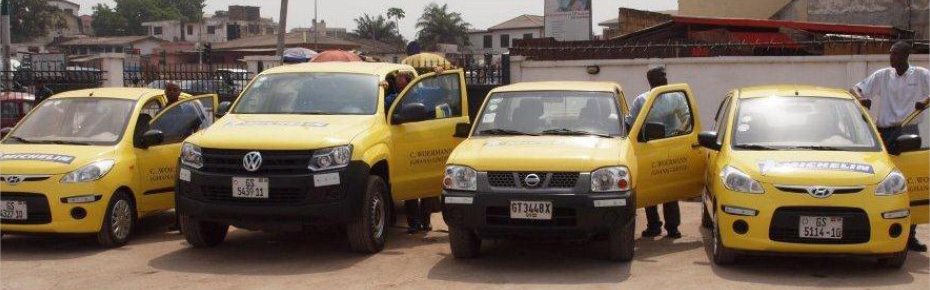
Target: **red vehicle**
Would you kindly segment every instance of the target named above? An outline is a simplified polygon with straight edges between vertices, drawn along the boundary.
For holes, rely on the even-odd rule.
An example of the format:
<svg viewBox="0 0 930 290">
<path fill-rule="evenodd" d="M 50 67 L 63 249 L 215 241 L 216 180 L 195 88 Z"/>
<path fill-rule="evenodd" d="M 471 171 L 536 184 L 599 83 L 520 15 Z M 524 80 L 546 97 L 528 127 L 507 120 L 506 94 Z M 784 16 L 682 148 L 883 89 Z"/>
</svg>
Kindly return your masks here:
<svg viewBox="0 0 930 290">
<path fill-rule="evenodd" d="M 0 119 L 0 135 L 4 136 L 35 106 L 36 97 L 31 94 L 23 92 L 0 92 Z"/>
</svg>

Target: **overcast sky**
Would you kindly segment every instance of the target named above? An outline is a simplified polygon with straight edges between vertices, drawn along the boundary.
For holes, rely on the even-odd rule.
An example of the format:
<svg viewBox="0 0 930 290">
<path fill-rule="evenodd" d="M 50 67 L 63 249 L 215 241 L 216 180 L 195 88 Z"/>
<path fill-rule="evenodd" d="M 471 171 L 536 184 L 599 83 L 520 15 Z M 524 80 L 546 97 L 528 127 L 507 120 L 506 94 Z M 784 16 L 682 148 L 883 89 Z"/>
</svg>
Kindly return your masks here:
<svg viewBox="0 0 930 290">
<path fill-rule="evenodd" d="M 383 14 L 391 7 L 398 7 L 405 10 L 407 18 L 400 20 L 401 33 L 408 39 L 413 39 L 416 33 L 415 24 L 424 7 L 431 2 L 448 3 L 452 11 L 462 13 L 466 21 L 472 24 L 474 29 L 485 29 L 496 24 L 522 14 L 543 14 L 543 0 L 466 0 L 452 1 L 430 0 L 319 0 L 319 18 L 326 21 L 328 27 L 345 27 L 351 31 L 355 28 L 354 19 L 365 13 L 373 15 Z M 595 34 L 600 34 L 601 29 L 596 28 L 596 23 L 618 16 L 617 8 L 622 6 L 636 9 L 651 10 L 677 10 L 677 0 L 592 0 L 595 30 Z M 212 14 L 217 10 L 226 10 L 228 5 L 254 5 L 261 2 L 261 13 L 263 17 L 272 17 L 276 22 L 279 18 L 280 0 L 206 0 L 205 13 Z M 288 29 L 296 27 L 309 27 L 312 23 L 314 8 L 313 0 L 289 0 Z M 112 6 L 116 4 L 113 0 L 71 0 L 81 5 L 81 14 L 91 14 L 93 6 L 100 2 Z"/>
</svg>

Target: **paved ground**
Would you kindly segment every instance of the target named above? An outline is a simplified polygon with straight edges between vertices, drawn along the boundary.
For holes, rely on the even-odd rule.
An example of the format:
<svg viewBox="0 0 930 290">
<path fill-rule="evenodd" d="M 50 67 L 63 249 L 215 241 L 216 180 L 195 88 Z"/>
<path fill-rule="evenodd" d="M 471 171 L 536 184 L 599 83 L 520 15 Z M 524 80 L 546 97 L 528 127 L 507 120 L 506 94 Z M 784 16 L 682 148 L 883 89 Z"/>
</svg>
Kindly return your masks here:
<svg viewBox="0 0 930 290">
<path fill-rule="evenodd" d="M 651 289 L 682 289 L 703 288 L 728 289 L 785 288 L 799 287 L 927 289 L 930 282 L 928 254 L 911 253 L 903 270 L 877 269 L 871 261 L 862 259 L 784 258 L 761 257 L 746 259 L 738 266 L 724 268 L 713 266 L 709 259 L 709 233 L 699 227 L 700 209 L 698 202 L 682 203 L 684 238 L 678 240 L 637 238 L 635 260 L 631 263 L 611 263 L 602 259 L 601 244 L 541 243 L 530 241 L 486 242 L 481 259 L 462 261 L 451 258 L 445 227 L 439 215 L 434 215 L 435 231 L 428 234 L 408 236 L 399 227 L 392 230 L 388 247 L 380 254 L 367 256 L 351 253 L 340 236 L 313 236 L 302 234 L 273 234 L 235 230 L 223 245 L 214 249 L 196 250 L 189 247 L 177 233 L 164 230 L 172 218 L 169 214 L 148 221 L 129 245 L 118 249 L 101 249 L 90 239 L 35 237 L 3 237 L 0 253 L 0 282 L 4 289 L 306 289 L 398 288 L 403 289 L 469 289 L 502 288 L 506 289 L 581 288 L 615 289 L 621 286 Z M 922 241 L 927 242 L 930 229 L 925 225 L 919 228 Z M 638 227 L 642 227 L 645 218 L 640 213 Z"/>
</svg>

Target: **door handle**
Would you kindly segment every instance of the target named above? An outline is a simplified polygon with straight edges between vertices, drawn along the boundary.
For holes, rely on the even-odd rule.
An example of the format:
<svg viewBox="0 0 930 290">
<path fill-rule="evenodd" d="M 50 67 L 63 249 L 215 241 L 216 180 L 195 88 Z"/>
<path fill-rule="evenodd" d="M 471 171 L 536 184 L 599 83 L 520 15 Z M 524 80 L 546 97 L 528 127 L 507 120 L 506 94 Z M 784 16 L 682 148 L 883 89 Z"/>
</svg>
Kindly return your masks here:
<svg viewBox="0 0 930 290">
<path fill-rule="evenodd" d="M 691 145 L 692 150 L 693 149 L 696 149 L 700 147 L 701 147 L 700 143 L 695 143 Z"/>
</svg>

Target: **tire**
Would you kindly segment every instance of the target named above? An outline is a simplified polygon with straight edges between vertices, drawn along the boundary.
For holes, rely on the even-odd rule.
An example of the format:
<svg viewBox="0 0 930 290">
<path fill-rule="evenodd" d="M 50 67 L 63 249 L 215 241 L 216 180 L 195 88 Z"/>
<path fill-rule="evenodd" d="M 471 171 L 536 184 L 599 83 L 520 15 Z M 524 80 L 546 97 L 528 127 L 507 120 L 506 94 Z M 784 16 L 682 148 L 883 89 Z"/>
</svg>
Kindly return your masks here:
<svg viewBox="0 0 930 290">
<path fill-rule="evenodd" d="M 369 176 L 363 200 L 362 212 L 359 219 L 348 224 L 347 229 L 348 238 L 351 249 L 356 252 L 369 254 L 380 252 L 384 247 L 386 240 L 386 232 L 388 217 L 388 204 L 386 196 L 386 187 L 384 182 L 379 176 Z"/>
<path fill-rule="evenodd" d="M 610 230 L 607 241 L 608 245 L 607 249 L 608 253 L 608 259 L 612 261 L 627 262 L 632 260 L 634 256 L 635 217 L 631 217 L 620 227 Z"/>
<path fill-rule="evenodd" d="M 708 229 L 712 229 L 714 224 L 714 223 L 706 207 L 706 202 L 705 204 L 702 200 L 702 215 L 701 226 L 704 228 Z"/>
<path fill-rule="evenodd" d="M 449 226 L 449 233 L 450 245 L 453 256 L 458 259 L 469 259 L 479 257 L 482 242 L 475 232 L 471 230 L 463 229 L 459 227 Z"/>
<path fill-rule="evenodd" d="M 730 265 L 734 264 L 736 260 L 737 254 L 733 250 L 728 248 L 723 245 L 721 237 L 719 231 L 719 225 L 715 225 L 713 233 L 714 238 L 713 245 L 713 260 L 714 264 L 723 266 Z"/>
<path fill-rule="evenodd" d="M 127 192 L 123 191 L 117 191 L 110 200 L 106 210 L 101 228 L 96 237 L 98 244 L 107 247 L 119 247 L 125 245 L 128 241 L 136 225 L 136 214 L 135 205 Z"/>
<path fill-rule="evenodd" d="M 181 231 L 188 243 L 195 248 L 205 248 L 218 246 L 224 241 L 227 235 L 229 227 L 228 225 L 212 222 L 201 221 L 186 215 L 179 215 L 179 222 Z"/>
<path fill-rule="evenodd" d="M 895 253 L 892 256 L 883 258 L 879 258 L 878 261 L 879 266 L 886 268 L 895 269 L 900 269 L 905 264 L 908 254 L 907 248 L 901 252 Z"/>
</svg>

